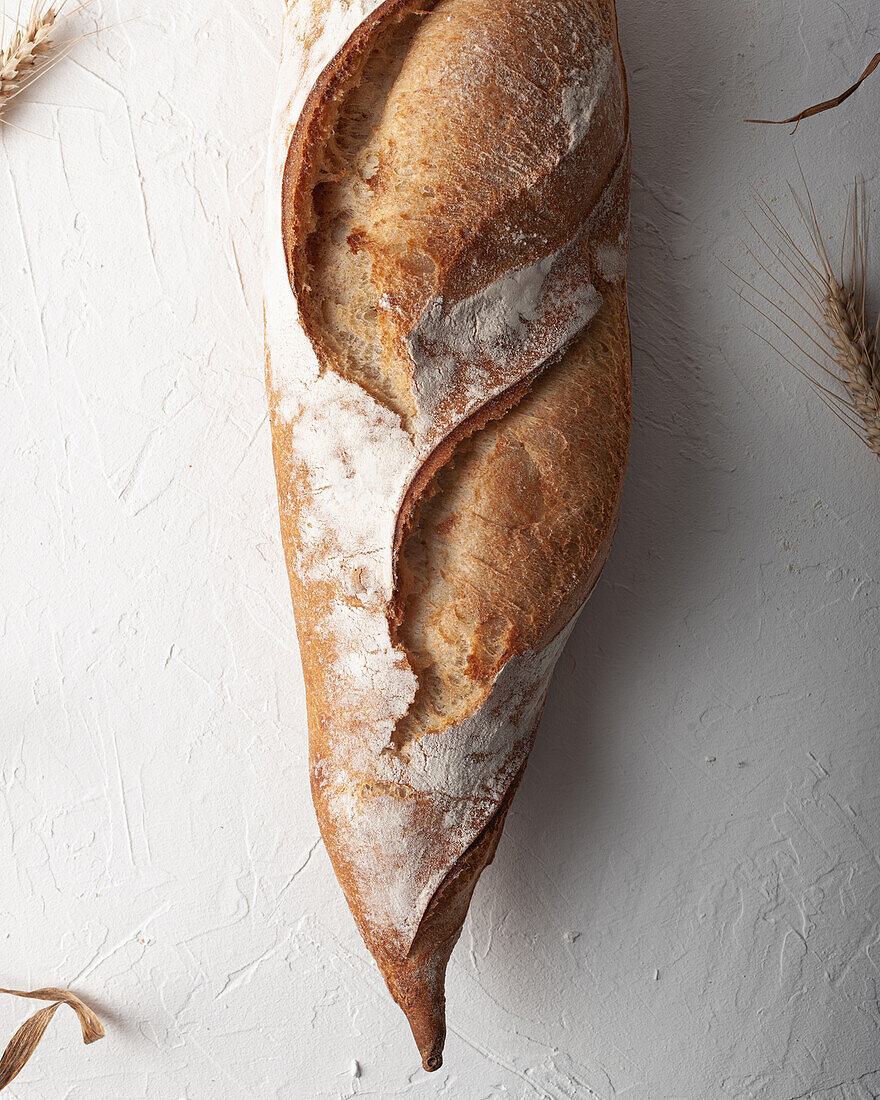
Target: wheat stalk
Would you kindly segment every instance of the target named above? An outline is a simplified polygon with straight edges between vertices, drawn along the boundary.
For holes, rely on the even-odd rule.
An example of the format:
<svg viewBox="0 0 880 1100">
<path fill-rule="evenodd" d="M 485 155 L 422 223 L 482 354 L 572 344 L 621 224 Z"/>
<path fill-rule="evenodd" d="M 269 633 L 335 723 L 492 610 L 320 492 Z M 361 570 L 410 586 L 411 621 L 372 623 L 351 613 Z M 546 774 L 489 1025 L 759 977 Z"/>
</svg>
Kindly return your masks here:
<svg viewBox="0 0 880 1100">
<path fill-rule="evenodd" d="M 804 316 L 804 323 L 734 271 L 734 276 L 771 309 L 770 313 L 744 295 L 745 300 L 783 336 L 803 358 L 829 377 L 828 386 L 760 333 L 754 333 L 806 378 L 826 405 L 880 458 L 880 344 L 878 340 L 878 323 L 872 323 L 867 312 L 867 274 L 868 228 L 863 188 L 856 181 L 847 211 L 839 268 L 831 262 L 806 181 L 801 173 L 807 198 L 804 204 L 791 188 L 797 211 L 811 243 L 812 257 L 808 255 L 762 196 L 755 196 L 759 211 L 770 227 L 769 239 L 750 219 L 746 218 L 762 245 L 789 280 L 787 286 L 747 244 L 745 250 L 784 295 Z M 844 274 L 847 247 L 849 251 L 849 272 Z M 798 331 L 793 336 L 790 325 Z"/>
<path fill-rule="evenodd" d="M 35 4 L 25 26 L 18 29 L 0 56 L 0 117 L 5 112 L 13 98 L 37 76 L 41 66 L 51 55 L 55 47 L 51 37 L 58 15 L 54 8 Z"/>
</svg>

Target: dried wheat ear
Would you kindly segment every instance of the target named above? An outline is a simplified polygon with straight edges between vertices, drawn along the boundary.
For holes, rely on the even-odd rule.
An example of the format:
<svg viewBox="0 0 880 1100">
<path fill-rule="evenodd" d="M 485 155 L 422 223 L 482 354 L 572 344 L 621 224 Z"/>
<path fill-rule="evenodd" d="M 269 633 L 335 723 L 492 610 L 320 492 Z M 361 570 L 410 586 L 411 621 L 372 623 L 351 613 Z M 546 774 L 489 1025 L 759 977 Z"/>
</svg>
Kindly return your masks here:
<svg viewBox="0 0 880 1100">
<path fill-rule="evenodd" d="M 64 13 L 66 0 L 62 0 L 59 6 L 48 5 L 42 0 L 33 0 L 29 15 L 23 24 L 16 20 L 18 28 L 0 54 L 0 124 L 9 122 L 5 116 L 18 96 L 62 59 L 84 35 L 58 40 L 57 33 L 64 20 L 79 11 L 91 1 L 86 0 L 76 8 Z M 6 29 L 0 16 L 0 32 Z"/>
<path fill-rule="evenodd" d="M 795 312 L 781 305 L 734 271 L 733 275 L 768 308 L 743 295 L 748 304 L 773 325 L 802 360 L 798 361 L 760 333 L 754 333 L 808 380 L 822 401 L 880 458 L 880 348 L 878 344 L 878 323 L 869 317 L 867 301 L 867 271 L 869 224 L 863 187 L 855 182 L 848 205 L 838 264 L 833 263 L 807 186 L 805 203 L 792 191 L 799 218 L 810 242 L 812 256 L 807 254 L 768 203 L 756 195 L 757 206 L 770 231 L 766 234 L 747 218 L 769 258 L 766 262 L 747 244 L 746 252 L 794 308 Z M 788 285 L 774 273 L 773 264 L 777 264 L 788 281 Z"/>
</svg>

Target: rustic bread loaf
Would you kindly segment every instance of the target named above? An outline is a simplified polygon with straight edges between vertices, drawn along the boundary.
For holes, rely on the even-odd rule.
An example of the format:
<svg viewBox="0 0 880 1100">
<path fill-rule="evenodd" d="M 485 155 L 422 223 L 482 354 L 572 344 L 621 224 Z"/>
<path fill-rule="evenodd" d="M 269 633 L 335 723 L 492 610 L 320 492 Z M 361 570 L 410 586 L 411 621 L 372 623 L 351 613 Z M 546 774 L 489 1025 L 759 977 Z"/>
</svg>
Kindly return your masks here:
<svg viewBox="0 0 880 1100">
<path fill-rule="evenodd" d="M 617 516 L 630 431 L 630 352 L 625 280 L 629 184 L 629 136 L 626 91 L 612 0 L 350 0 L 297 0 L 286 17 L 282 69 L 269 157 L 266 302 L 267 377 L 282 530 L 296 617 L 307 697 L 312 793 L 324 842 L 359 929 L 410 1024 L 427 1069 L 439 1067 L 445 1034 L 444 973 L 480 873 L 494 855 L 506 813 L 525 766 L 555 661 L 607 555 Z"/>
</svg>

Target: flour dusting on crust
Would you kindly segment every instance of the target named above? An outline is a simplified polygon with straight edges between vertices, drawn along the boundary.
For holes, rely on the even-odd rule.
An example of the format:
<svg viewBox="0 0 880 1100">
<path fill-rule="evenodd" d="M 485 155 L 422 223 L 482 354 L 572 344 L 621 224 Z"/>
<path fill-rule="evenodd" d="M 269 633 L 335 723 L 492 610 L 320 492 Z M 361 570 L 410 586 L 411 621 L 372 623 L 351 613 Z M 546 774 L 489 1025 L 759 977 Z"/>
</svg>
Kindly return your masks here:
<svg viewBox="0 0 880 1100">
<path fill-rule="evenodd" d="M 306 469 L 311 507 L 300 522 L 300 565 L 306 577 L 334 582 L 343 594 L 357 598 L 375 607 L 385 607 L 393 595 L 392 549 L 403 478 L 414 462 L 414 447 L 396 415 L 370 397 L 362 388 L 329 371 L 303 385 L 287 385 L 277 415 L 287 423 L 292 447 Z"/>
<path fill-rule="evenodd" d="M 461 394 L 459 420 L 557 355 L 597 312 L 602 299 L 587 277 L 571 279 L 569 254 L 578 246 L 570 241 L 563 248 L 526 267 L 510 272 L 479 292 L 446 308 L 442 296 L 432 300 L 407 342 L 414 364 L 414 387 L 418 413 L 416 422 L 417 438 L 434 445 L 448 423 L 441 413 L 450 393 Z M 493 367 L 503 361 L 506 375 L 500 383 Z M 552 302 L 552 313 L 544 303 Z"/>
<path fill-rule="evenodd" d="M 348 872 L 356 881 L 366 917 L 364 932 L 367 937 L 391 939 L 401 954 L 407 953 L 427 906 L 448 871 L 483 828 L 526 763 L 555 664 L 574 625 L 575 619 L 542 651 L 525 653 L 508 661 L 495 680 L 488 698 L 475 715 L 439 734 L 428 734 L 413 745 L 409 762 L 389 752 L 375 756 L 346 744 L 322 764 L 320 779 L 327 811 L 350 845 Z M 378 875 L 376 853 L 381 852 L 379 863 L 384 874 Z"/>
<path fill-rule="evenodd" d="M 325 641 L 326 662 L 320 669 L 322 754 L 312 760 L 313 791 L 330 831 L 342 840 L 331 854 L 350 899 L 357 899 L 363 935 L 406 954 L 438 885 L 492 818 L 527 759 L 552 671 L 574 619 L 545 648 L 516 655 L 502 667 L 481 706 L 464 721 L 411 742 L 404 753 L 394 750 L 393 731 L 416 697 L 418 680 L 405 651 L 394 644 L 388 615 L 395 588 L 395 530 L 404 497 L 432 450 L 467 417 L 497 395 L 555 359 L 596 313 L 602 300 L 590 277 L 590 252 L 602 278 L 618 278 L 622 255 L 618 241 L 592 240 L 592 218 L 575 238 L 538 260 L 506 272 L 489 285 L 457 302 L 432 299 L 406 341 L 412 357 L 417 416 L 412 432 L 358 384 L 322 367 L 302 326 L 288 271 L 282 228 L 283 179 L 291 137 L 310 91 L 329 63 L 380 5 L 372 0 L 331 0 L 291 5 L 286 16 L 282 66 L 268 164 L 265 314 L 273 430 L 289 450 L 296 487 L 296 516 L 295 564 L 300 581 L 327 592 L 323 617 L 307 625 Z M 568 154 L 587 140 L 598 102 L 617 66 L 608 46 L 594 42 L 588 68 L 571 74 L 559 101 Z M 603 202 L 617 202 L 620 179 L 614 176 Z"/>
</svg>

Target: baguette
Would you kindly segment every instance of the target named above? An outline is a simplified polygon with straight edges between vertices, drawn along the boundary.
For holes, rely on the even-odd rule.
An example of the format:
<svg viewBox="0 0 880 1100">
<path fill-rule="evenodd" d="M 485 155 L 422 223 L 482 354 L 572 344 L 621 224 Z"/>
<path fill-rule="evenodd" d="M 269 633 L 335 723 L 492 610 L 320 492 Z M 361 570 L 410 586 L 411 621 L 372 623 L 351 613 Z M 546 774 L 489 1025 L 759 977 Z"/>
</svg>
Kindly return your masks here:
<svg viewBox="0 0 880 1100">
<path fill-rule="evenodd" d="M 492 859 L 533 742 L 553 667 L 607 556 L 618 513 L 629 439 L 631 358 L 625 286 L 630 169 L 628 106 L 613 0 L 297 0 L 285 18 L 283 57 L 269 153 L 265 308 L 267 382 L 282 534 L 298 631 L 308 711 L 311 789 L 322 837 L 359 930 L 410 1025 L 426 1069 L 439 1068 L 445 1036 L 445 971 L 481 872 Z"/>
</svg>

